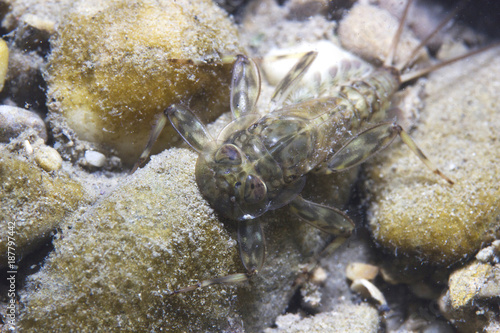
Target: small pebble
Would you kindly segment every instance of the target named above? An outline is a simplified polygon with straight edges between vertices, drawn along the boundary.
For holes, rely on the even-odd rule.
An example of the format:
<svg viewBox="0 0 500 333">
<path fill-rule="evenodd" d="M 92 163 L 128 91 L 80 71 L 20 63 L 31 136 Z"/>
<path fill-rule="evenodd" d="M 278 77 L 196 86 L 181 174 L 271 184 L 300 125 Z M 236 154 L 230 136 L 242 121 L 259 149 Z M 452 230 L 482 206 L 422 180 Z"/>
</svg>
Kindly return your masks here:
<svg viewBox="0 0 500 333">
<path fill-rule="evenodd" d="M 37 133 L 39 137 L 45 141 L 47 140 L 47 130 L 44 121 L 35 113 L 22 108 L 6 105 L 0 105 L 0 142 L 9 142 L 11 138 L 15 138 L 24 131 L 29 128 L 33 128 Z"/>
<path fill-rule="evenodd" d="M 39 166 L 48 172 L 57 170 L 61 168 L 62 164 L 62 159 L 59 153 L 54 148 L 47 146 L 41 146 L 35 150 L 35 160 Z"/>
<path fill-rule="evenodd" d="M 84 156 L 86 161 L 89 166 L 98 167 L 98 168 L 103 167 L 106 161 L 106 157 L 105 155 L 101 153 L 96 151 L 92 151 L 88 150 L 89 151 L 86 151 Z"/>
<path fill-rule="evenodd" d="M 319 285 L 323 284 L 326 280 L 328 276 L 326 272 L 322 267 L 319 267 L 315 269 L 311 277 L 311 282 L 317 285 Z"/>
</svg>

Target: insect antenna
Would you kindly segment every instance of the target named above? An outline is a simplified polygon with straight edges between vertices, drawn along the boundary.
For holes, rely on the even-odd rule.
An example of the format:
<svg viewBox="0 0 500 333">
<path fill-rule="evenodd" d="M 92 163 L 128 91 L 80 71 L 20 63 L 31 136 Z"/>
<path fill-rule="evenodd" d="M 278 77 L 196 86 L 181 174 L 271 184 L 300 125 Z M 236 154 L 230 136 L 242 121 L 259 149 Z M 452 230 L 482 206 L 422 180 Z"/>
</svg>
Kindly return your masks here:
<svg viewBox="0 0 500 333">
<path fill-rule="evenodd" d="M 464 54 L 441 62 L 422 69 L 401 75 L 400 79 L 401 83 L 404 83 L 425 75 L 429 73 L 453 63 L 483 52 L 500 45 L 500 43 L 494 43 L 494 44 L 471 51 Z M 396 69 L 400 72 L 409 67 L 419 51 L 447 24 L 454 18 L 457 13 L 465 7 L 469 0 L 462 0 L 449 15 L 447 15 L 429 35 L 420 42 L 418 46 L 414 48 L 407 60 L 401 64 L 396 66 Z M 393 44 L 397 44 L 396 42 L 402 29 L 403 23 L 406 17 L 407 11 L 412 1 L 411 0 L 406 3 L 405 11 L 401 20 L 398 30 L 394 39 Z M 391 45 L 391 56 L 394 57 L 396 46 Z M 384 63 L 385 66 L 391 66 L 388 62 L 389 58 Z"/>
<path fill-rule="evenodd" d="M 440 23 L 437 27 L 435 27 L 431 33 L 429 33 L 427 37 L 421 41 L 419 45 L 415 48 L 410 55 L 407 60 L 397 67 L 400 72 L 409 67 L 419 51 L 425 46 L 426 46 L 429 41 L 447 24 L 455 17 L 458 12 L 462 10 L 464 6 L 468 3 L 469 0 L 463 0 L 459 2 L 459 3 L 452 12 L 447 15 Z"/>
<path fill-rule="evenodd" d="M 404 26 L 409 9 L 413 1 L 414 0 L 408 0 L 408 1 L 405 6 L 402 17 L 395 35 L 393 38 L 391 45 L 389 49 L 389 53 L 383 64 L 383 67 L 391 67 L 393 64 L 400 38 L 401 35 L 404 28 Z"/>
<path fill-rule="evenodd" d="M 404 83 L 425 75 L 436 70 L 446 66 L 450 64 L 470 57 L 481 53 L 496 47 L 500 46 L 500 42 L 492 44 L 464 54 L 441 62 L 437 64 L 429 66 L 429 67 L 409 73 L 401 75 L 400 79 L 402 84 Z"/>
</svg>

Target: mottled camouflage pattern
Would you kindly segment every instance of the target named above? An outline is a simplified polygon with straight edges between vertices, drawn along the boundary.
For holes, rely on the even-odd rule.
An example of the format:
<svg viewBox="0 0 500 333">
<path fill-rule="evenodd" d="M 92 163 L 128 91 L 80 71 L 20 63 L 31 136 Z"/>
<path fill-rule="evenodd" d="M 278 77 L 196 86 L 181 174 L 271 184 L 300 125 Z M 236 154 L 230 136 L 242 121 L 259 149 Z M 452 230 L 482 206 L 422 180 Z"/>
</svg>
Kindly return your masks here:
<svg viewBox="0 0 500 333">
<path fill-rule="evenodd" d="M 350 85 L 341 86 L 335 96 L 323 97 L 279 108 L 258 120 L 253 113 L 235 119 L 219 138 L 217 148 L 201 154 L 196 167 L 196 177 L 200 190 L 215 209 L 222 214 L 232 219 L 239 220 L 254 218 L 288 203 L 301 192 L 304 184 L 304 176 L 310 172 L 331 172 L 328 163 L 338 149 L 370 123 L 375 124 L 384 118 L 390 99 L 399 86 L 398 77 L 390 70 L 382 69 L 359 81 L 355 81 Z"/>
<path fill-rule="evenodd" d="M 351 233 L 354 227 L 352 220 L 340 210 L 308 201 L 299 196 L 309 172 L 322 173 L 340 172 L 361 163 L 389 145 L 398 136 L 432 170 L 452 184 L 425 156 L 403 129 L 397 124 L 386 121 L 391 99 L 401 84 L 401 67 L 392 67 L 389 60 L 379 69 L 367 69 L 357 60 L 341 62 L 341 68 L 326 68 L 327 77 L 323 79 L 320 73 L 314 81 L 301 83 L 302 78 L 316 57 L 316 52 L 305 53 L 278 85 L 269 103 L 269 112 L 261 117 L 255 109 L 260 92 L 260 72 L 255 62 L 242 55 L 237 56 L 233 69 L 230 102 L 233 121 L 224 128 L 215 141 L 209 134 L 205 127 L 192 112 L 180 105 L 173 105 L 166 110 L 153 131 L 149 142 L 138 164 L 145 160 L 168 118 L 173 126 L 184 139 L 199 155 L 196 167 L 196 180 L 201 193 L 218 213 L 238 222 L 238 240 L 241 258 L 247 273 L 239 273 L 203 281 L 199 283 L 173 292 L 184 292 L 217 283 L 230 283 L 246 280 L 259 271 L 263 264 L 265 256 L 265 239 L 258 217 L 267 212 L 287 205 L 291 212 L 306 222 L 334 236 L 333 247 L 338 247 Z"/>
</svg>

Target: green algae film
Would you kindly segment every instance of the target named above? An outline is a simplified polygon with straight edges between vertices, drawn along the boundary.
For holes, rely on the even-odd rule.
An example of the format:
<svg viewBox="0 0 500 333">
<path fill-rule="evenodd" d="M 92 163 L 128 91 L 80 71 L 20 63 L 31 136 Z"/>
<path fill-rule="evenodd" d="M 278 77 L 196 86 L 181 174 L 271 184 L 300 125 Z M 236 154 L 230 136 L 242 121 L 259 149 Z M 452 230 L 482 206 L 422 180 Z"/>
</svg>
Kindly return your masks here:
<svg viewBox="0 0 500 333">
<path fill-rule="evenodd" d="M 102 7 L 78 8 L 72 11 L 61 24 L 51 42 L 52 47 L 47 74 L 48 84 L 49 108 L 52 113 L 62 115 L 67 125 L 77 133 L 80 139 L 96 143 L 103 148 L 114 149 L 126 164 L 133 164 L 143 149 L 156 116 L 171 104 L 182 102 L 199 111 L 199 116 L 205 121 L 213 120 L 224 111 L 228 111 L 229 93 L 229 81 L 231 64 L 220 65 L 220 57 L 241 52 L 236 39 L 237 33 L 235 27 L 223 11 L 210 1 L 156 1 L 142 0 L 132 2 L 112 1 Z M 169 127 L 159 141 L 162 147 L 171 146 L 175 137 L 173 129 Z M 199 65 L 172 62 L 172 59 L 183 60 L 205 60 L 215 63 Z"/>
<path fill-rule="evenodd" d="M 19 324 L 26 332 L 33 329 L 63 331 L 79 328 L 82 332 L 91 332 L 107 327 L 113 327 L 128 331 L 158 331 L 162 329 L 167 332 L 212 330 L 227 325 L 227 317 L 235 316 L 232 306 L 234 302 L 227 292 L 227 287 L 223 289 L 211 289 L 191 294 L 187 297 L 168 297 L 168 291 L 207 276 L 223 275 L 236 270 L 237 256 L 236 244 L 198 193 L 193 177 L 196 154 L 176 149 L 159 165 L 152 162 L 153 172 L 138 171 L 132 178 L 94 206 L 84 216 L 66 223 L 61 236 L 54 241 L 55 249 L 40 272 L 31 277 L 27 292 L 22 298 L 23 309 Z"/>
<path fill-rule="evenodd" d="M 8 152 L 4 149 L 0 149 L 0 177 L 1 181 L 0 202 L 1 207 L 0 212 L 0 266 L 7 265 L 7 250 L 8 222 L 15 222 L 15 231 L 16 255 L 18 260 L 41 244 L 46 239 L 50 237 L 51 233 L 81 205 L 85 202 L 85 193 L 81 184 L 70 179 L 64 172 L 50 173 L 44 171 L 34 163 L 21 160 L 14 154 Z"/>
</svg>

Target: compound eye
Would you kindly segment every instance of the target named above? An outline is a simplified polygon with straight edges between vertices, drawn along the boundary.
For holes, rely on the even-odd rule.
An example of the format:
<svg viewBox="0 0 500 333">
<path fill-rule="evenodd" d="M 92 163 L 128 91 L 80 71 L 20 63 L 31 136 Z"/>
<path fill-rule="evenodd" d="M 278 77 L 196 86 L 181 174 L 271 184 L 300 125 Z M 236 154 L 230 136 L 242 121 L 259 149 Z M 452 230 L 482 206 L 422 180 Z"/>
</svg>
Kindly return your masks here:
<svg viewBox="0 0 500 333">
<path fill-rule="evenodd" d="M 245 201 L 249 203 L 256 203 L 263 200 L 266 196 L 267 190 L 265 183 L 257 176 L 248 175 L 245 181 L 244 196 Z"/>
<path fill-rule="evenodd" d="M 215 155 L 215 161 L 218 163 L 237 165 L 241 164 L 242 162 L 241 154 L 239 150 L 235 145 L 229 144 L 224 144 L 224 145 L 220 147 L 217 151 Z"/>
</svg>

